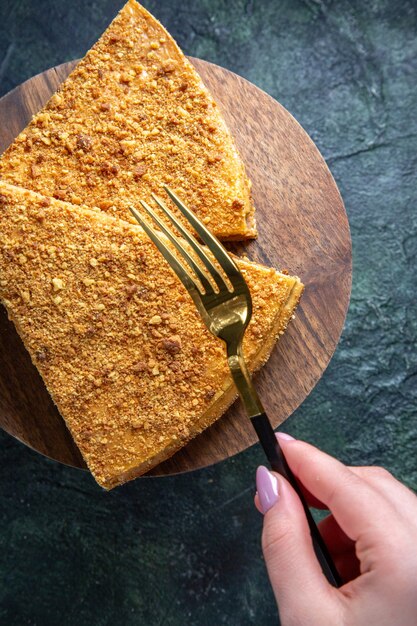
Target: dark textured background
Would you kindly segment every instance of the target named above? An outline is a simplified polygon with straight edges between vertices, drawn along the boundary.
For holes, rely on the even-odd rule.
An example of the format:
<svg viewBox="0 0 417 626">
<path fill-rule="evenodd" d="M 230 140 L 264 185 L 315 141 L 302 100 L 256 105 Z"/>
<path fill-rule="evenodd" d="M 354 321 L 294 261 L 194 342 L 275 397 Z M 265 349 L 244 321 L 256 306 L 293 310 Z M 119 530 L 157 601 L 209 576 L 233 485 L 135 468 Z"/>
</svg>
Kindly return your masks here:
<svg viewBox="0 0 417 626">
<path fill-rule="evenodd" d="M 308 131 L 327 160 L 344 198 L 352 229 L 354 270 L 351 306 L 339 348 L 321 382 L 300 409 L 285 424 L 286 431 L 316 444 L 349 463 L 384 465 L 413 488 L 417 488 L 416 442 L 417 350 L 416 261 L 417 249 L 416 176 L 417 154 L 417 3 L 412 1 L 310 0 L 149 0 L 144 3 L 167 27 L 186 53 L 217 63 L 246 77 L 280 101 Z M 261 517 L 253 508 L 254 470 L 263 458 L 258 446 L 222 464 L 187 475 L 155 479 L 141 479 L 108 494 L 101 491 L 86 473 L 63 467 L 34 453 L 0 432 L 0 623 L 9 626 L 28 624 L 40 626 L 151 626 L 276 625 L 276 610 L 260 551 Z M 82 56 L 122 5 L 121 0 L 0 0 L 0 95 L 27 78 L 55 64 Z"/>
</svg>

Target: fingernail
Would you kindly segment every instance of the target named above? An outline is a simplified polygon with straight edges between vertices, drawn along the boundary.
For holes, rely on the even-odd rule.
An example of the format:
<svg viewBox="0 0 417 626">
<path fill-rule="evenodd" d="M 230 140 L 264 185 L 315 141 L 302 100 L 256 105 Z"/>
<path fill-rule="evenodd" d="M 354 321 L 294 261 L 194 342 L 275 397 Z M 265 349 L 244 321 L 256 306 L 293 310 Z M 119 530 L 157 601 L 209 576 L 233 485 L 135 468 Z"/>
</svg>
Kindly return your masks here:
<svg viewBox="0 0 417 626">
<path fill-rule="evenodd" d="M 279 439 L 286 440 L 295 440 L 295 438 L 290 435 L 286 433 L 280 432 L 279 432 L 275 434 L 277 435 Z"/>
<path fill-rule="evenodd" d="M 279 496 L 278 491 L 278 482 L 276 477 L 264 466 L 258 466 L 256 474 L 256 482 L 260 505 L 263 513 L 265 514 L 278 500 Z"/>
</svg>

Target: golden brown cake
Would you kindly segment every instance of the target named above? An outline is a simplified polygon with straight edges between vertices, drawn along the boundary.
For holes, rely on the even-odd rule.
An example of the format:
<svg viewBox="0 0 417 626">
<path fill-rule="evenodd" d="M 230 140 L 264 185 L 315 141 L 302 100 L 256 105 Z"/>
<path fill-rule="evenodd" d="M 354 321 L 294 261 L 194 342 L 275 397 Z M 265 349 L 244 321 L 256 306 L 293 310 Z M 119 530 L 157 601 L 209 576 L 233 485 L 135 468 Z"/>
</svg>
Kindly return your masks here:
<svg viewBox="0 0 417 626">
<path fill-rule="evenodd" d="M 157 191 L 161 183 L 167 184 L 178 193 L 215 234 L 224 239 L 242 239 L 256 236 L 249 182 L 232 138 L 214 101 L 195 70 L 160 23 L 134 0 L 130 0 L 56 93 L 5 153 L 0 162 L 0 177 L 6 181 L 78 205 L 96 206 L 108 213 L 128 221 L 134 221 L 126 207 Z"/>
<path fill-rule="evenodd" d="M 0 181 L 0 297 L 97 482 L 108 489 L 140 475 L 171 455 L 220 416 L 237 395 L 226 362 L 224 344 L 209 333 L 188 293 L 141 228 L 99 211 L 53 199 Z M 268 357 L 276 338 L 284 331 L 304 288 L 299 280 L 244 260 L 237 260 L 253 297 L 253 317 L 245 336 L 244 352 L 251 371 L 261 366 Z"/>
</svg>

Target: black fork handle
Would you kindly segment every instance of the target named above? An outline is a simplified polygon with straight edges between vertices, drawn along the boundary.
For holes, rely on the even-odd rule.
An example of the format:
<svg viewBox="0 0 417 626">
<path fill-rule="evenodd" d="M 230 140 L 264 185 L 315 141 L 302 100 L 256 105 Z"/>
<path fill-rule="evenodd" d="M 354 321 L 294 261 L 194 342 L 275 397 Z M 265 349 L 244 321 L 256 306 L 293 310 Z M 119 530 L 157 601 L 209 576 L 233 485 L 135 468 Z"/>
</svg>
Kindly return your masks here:
<svg viewBox="0 0 417 626">
<path fill-rule="evenodd" d="M 305 499 L 294 475 L 288 465 L 282 452 L 275 434 L 268 417 L 265 412 L 250 418 L 258 436 L 260 442 L 272 469 L 287 479 L 294 489 L 299 497 L 303 506 L 309 527 L 316 556 L 328 581 L 335 587 L 341 587 L 342 581 L 328 550 L 322 538 Z"/>
</svg>

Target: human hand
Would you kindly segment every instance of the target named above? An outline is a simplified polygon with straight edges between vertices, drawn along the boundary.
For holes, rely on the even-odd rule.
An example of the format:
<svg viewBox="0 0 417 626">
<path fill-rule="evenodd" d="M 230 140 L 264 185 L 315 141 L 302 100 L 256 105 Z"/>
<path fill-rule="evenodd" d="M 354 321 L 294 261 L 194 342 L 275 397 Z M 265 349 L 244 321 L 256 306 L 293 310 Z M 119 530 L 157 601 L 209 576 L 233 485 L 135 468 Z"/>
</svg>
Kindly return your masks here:
<svg viewBox="0 0 417 626">
<path fill-rule="evenodd" d="M 417 497 L 383 468 L 375 467 L 348 467 L 309 444 L 279 433 L 278 438 L 288 464 L 301 485 L 310 506 L 329 509 L 331 514 L 319 523 L 319 529 L 345 584 L 337 590 L 330 585 L 323 574 L 314 552 L 306 519 L 300 500 L 292 487 L 283 477 L 262 467 L 258 468 L 255 504 L 264 516 L 262 546 L 269 576 L 279 609 L 282 626 L 417 626 Z"/>
</svg>

